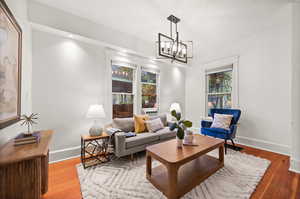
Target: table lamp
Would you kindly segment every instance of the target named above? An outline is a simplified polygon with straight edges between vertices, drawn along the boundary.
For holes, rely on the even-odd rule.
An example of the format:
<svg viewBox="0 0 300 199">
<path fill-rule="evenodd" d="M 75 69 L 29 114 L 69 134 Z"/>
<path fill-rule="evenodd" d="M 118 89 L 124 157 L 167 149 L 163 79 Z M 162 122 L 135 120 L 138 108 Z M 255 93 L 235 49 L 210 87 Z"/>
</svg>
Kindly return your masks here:
<svg viewBox="0 0 300 199">
<path fill-rule="evenodd" d="M 103 130 L 103 128 L 101 124 L 96 120 L 102 119 L 100 118 L 105 118 L 105 114 L 104 110 L 103 105 L 94 104 L 89 107 L 86 117 L 89 118 L 94 119 L 94 123 L 92 127 L 90 128 L 89 133 L 92 136 L 100 136 L 102 134 Z"/>
<path fill-rule="evenodd" d="M 174 111 L 175 109 L 176 113 L 181 113 L 181 108 L 179 103 L 175 102 L 176 103 L 172 103 L 170 107 L 170 113 L 173 109 Z"/>
</svg>

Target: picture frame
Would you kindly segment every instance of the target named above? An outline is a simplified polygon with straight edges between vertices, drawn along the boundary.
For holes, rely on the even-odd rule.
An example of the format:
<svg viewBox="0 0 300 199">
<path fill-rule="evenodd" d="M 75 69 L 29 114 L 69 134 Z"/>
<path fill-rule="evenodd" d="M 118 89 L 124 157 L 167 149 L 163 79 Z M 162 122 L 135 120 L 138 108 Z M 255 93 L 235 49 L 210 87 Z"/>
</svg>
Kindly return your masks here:
<svg viewBox="0 0 300 199">
<path fill-rule="evenodd" d="M 22 30 L 20 26 L 17 22 L 15 18 L 4 0 L 0 0 L 0 130 L 19 121 L 21 113 L 21 85 L 22 51 Z"/>
</svg>

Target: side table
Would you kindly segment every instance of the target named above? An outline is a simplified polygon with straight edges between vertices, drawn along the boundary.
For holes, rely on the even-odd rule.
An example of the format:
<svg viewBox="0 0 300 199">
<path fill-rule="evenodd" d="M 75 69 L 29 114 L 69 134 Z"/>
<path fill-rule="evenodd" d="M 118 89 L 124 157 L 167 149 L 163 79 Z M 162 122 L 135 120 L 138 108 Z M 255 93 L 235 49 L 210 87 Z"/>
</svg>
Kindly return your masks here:
<svg viewBox="0 0 300 199">
<path fill-rule="evenodd" d="M 81 135 L 81 161 L 84 168 L 85 169 L 88 167 L 105 162 L 109 161 L 110 160 L 108 150 L 109 137 L 110 137 L 107 133 L 103 132 L 101 136 L 99 136 Z"/>
</svg>

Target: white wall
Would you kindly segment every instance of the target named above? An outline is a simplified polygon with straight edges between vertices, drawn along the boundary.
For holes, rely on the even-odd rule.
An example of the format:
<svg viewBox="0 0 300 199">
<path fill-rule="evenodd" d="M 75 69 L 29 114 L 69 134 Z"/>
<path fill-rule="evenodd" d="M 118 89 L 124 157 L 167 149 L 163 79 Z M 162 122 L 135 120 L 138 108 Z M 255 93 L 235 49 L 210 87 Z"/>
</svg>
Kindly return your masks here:
<svg viewBox="0 0 300 199">
<path fill-rule="evenodd" d="M 291 165 L 291 170 L 295 171 L 299 173 L 300 173 L 300 77 L 300 25 L 299 20 L 300 22 L 300 1 L 296 1 L 293 5 L 293 39 L 292 37 L 293 44 L 293 49 L 292 56 L 293 60 L 292 77 L 292 108 L 293 106 L 292 113 L 292 142 Z"/>
<path fill-rule="evenodd" d="M 29 14 L 29 18 L 32 23 L 40 24 L 46 26 L 80 35 L 106 43 L 107 43 L 115 47 L 127 49 L 140 54 L 148 56 L 154 56 L 155 52 L 153 47 L 155 43 L 148 42 L 137 38 L 131 35 L 121 32 L 115 30 L 107 27 L 100 24 L 95 23 L 88 20 L 57 9 L 40 4 L 34 1 L 30 0 L 28 6 Z"/>
<path fill-rule="evenodd" d="M 280 152 L 285 153 L 290 153 L 291 137 L 291 104 L 290 100 L 291 96 L 291 29 L 291 6 L 287 3 L 280 9 L 275 17 L 268 19 L 265 29 L 257 32 L 248 38 L 244 38 L 240 41 L 221 48 L 215 51 L 213 56 L 201 58 L 208 60 L 216 60 L 234 55 L 239 55 L 239 103 L 242 114 L 239 129 L 237 135 L 242 143 Z M 187 71 L 186 84 L 186 113 L 189 119 L 193 120 L 199 127 L 201 118 L 205 115 L 205 80 L 203 63 L 194 59 L 193 67 Z"/>
<path fill-rule="evenodd" d="M 21 90 L 21 114 L 27 114 L 31 112 L 31 75 L 32 65 L 31 60 L 32 56 L 31 49 L 31 30 L 30 26 L 28 22 L 27 9 L 27 0 L 22 1 L 18 0 L 10 0 L 6 2 L 10 9 L 21 27 L 23 32 L 23 38 L 22 42 L 23 46 L 22 55 L 22 80 L 21 85 L 22 83 Z M 2 145 L 10 139 L 14 137 L 19 133 L 25 130 L 19 123 L 15 124 L 0 130 L 0 145 Z"/>
<path fill-rule="evenodd" d="M 39 125 L 35 128 L 42 129 L 53 129 L 55 132 L 50 151 L 50 160 L 58 160 L 72 156 L 79 155 L 80 134 L 87 134 L 92 121 L 84 117 L 90 104 L 99 103 L 104 104 L 106 113 L 110 112 L 112 107 L 110 99 L 111 91 L 108 85 L 110 61 L 106 64 L 107 57 L 105 49 L 98 45 L 93 45 L 85 43 L 65 37 L 34 30 L 33 33 L 33 75 L 32 90 L 33 112 L 40 114 Z M 162 112 L 168 111 L 170 104 L 175 101 L 181 102 L 184 111 L 185 97 L 185 69 L 171 66 L 167 64 L 156 64 L 160 72 L 161 82 L 160 103 Z M 142 58 L 134 59 L 128 58 L 128 62 L 137 63 L 143 63 Z M 102 123 L 107 123 L 111 121 L 109 115 Z"/>
</svg>

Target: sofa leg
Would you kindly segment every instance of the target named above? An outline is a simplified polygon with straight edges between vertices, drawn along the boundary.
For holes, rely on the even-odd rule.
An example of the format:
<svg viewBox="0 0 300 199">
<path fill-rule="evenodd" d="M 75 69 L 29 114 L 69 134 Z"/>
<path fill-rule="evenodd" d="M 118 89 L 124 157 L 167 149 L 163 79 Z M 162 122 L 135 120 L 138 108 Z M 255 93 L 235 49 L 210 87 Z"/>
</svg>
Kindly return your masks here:
<svg viewBox="0 0 300 199">
<path fill-rule="evenodd" d="M 131 161 L 135 160 L 134 159 L 134 154 L 131 154 L 130 157 Z"/>
<path fill-rule="evenodd" d="M 227 139 L 225 139 L 225 154 L 227 154 Z"/>
</svg>

